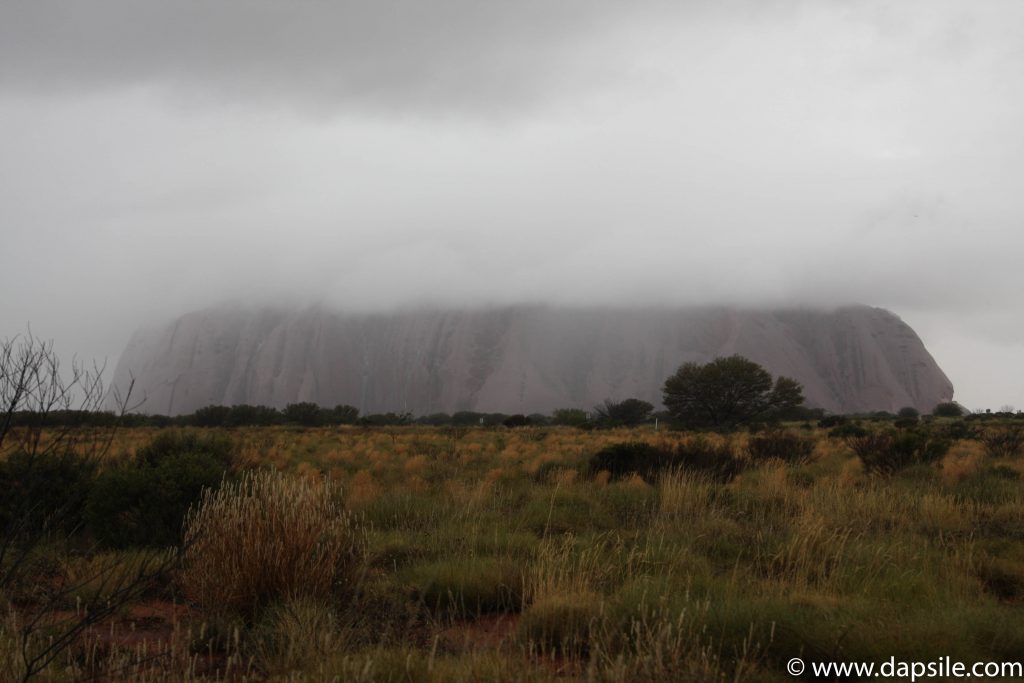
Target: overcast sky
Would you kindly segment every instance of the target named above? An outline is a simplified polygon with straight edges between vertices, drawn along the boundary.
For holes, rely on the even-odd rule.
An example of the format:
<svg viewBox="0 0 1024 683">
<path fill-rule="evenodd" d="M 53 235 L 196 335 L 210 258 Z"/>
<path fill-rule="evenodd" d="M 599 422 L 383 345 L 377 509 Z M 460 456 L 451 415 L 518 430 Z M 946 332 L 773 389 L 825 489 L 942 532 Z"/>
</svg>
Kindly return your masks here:
<svg viewBox="0 0 1024 683">
<path fill-rule="evenodd" d="M 956 386 L 956 398 L 970 408 L 1024 406 L 1024 6 L 1019 0 L 810 1 L 402 0 L 333 1 L 198 0 L 9 0 L 0 9 L 0 337 L 31 329 L 64 350 L 115 361 L 134 329 L 229 299 L 292 304 L 323 300 L 348 309 L 373 310 L 422 304 L 487 305 L 513 302 L 781 305 L 871 304 L 891 309 L 914 327 Z"/>
</svg>

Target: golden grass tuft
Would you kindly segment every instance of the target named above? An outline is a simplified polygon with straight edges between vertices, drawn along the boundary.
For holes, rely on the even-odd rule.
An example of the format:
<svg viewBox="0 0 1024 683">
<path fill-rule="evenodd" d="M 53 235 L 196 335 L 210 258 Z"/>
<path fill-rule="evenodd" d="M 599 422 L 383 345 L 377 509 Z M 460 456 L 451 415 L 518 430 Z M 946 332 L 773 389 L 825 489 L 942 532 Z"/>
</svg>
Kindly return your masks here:
<svg viewBox="0 0 1024 683">
<path fill-rule="evenodd" d="M 365 549 L 364 537 L 355 518 L 343 508 L 329 481 L 311 481 L 266 470 L 246 473 L 237 483 L 226 483 L 216 491 L 206 491 L 199 505 L 191 510 L 186 521 L 184 567 L 180 576 L 181 586 L 188 597 L 210 612 L 252 613 L 269 603 L 289 598 L 326 595 L 355 578 Z"/>
</svg>

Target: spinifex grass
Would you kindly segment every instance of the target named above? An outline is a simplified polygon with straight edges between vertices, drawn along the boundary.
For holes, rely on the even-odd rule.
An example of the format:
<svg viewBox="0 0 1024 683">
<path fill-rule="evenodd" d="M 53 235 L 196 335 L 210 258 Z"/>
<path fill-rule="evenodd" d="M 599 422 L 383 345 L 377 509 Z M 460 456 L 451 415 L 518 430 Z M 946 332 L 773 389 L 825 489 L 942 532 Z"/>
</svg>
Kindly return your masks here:
<svg viewBox="0 0 1024 683">
<path fill-rule="evenodd" d="M 245 675 L 272 680 L 552 680 L 613 681 L 786 679 L 784 664 L 792 656 L 883 661 L 893 656 L 919 660 L 942 655 L 978 661 L 1012 659 L 1024 650 L 1024 625 L 1017 614 L 1024 600 L 1024 463 L 1013 457 L 991 457 L 977 440 L 957 441 L 942 462 L 916 461 L 875 473 L 840 439 L 828 439 L 823 430 L 798 432 L 817 441 L 812 456 L 777 454 L 757 462 L 750 457 L 747 435 L 705 437 L 744 460 L 731 479 L 677 468 L 650 478 L 590 475 L 589 457 L 608 445 L 643 441 L 669 451 L 692 443 L 697 435 L 652 430 L 468 429 L 456 434 L 437 428 L 370 429 L 346 427 L 310 429 L 256 428 L 230 432 L 250 466 L 274 465 L 282 474 L 251 474 L 193 513 L 189 570 L 177 580 L 197 602 L 194 621 L 213 621 L 225 606 L 247 614 L 226 651 L 252 664 Z M 150 430 L 124 435 L 125 451 L 146 444 Z"/>
<path fill-rule="evenodd" d="M 186 523 L 184 568 L 179 579 L 186 595 L 206 610 L 231 612 L 248 615 L 277 600 L 307 596 L 318 597 L 329 595 L 353 581 L 361 564 L 364 544 L 356 519 L 339 504 L 329 482 L 285 476 L 273 471 L 247 472 L 238 483 L 226 483 L 216 491 L 208 491 L 197 508 L 190 513 Z"/>
</svg>

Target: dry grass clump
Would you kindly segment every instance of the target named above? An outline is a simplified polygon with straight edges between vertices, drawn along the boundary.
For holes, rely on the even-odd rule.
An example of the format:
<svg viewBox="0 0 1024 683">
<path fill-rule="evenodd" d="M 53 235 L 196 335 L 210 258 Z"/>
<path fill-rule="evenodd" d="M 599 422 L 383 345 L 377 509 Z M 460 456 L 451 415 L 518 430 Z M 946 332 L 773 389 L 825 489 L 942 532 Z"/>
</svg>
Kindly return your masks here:
<svg viewBox="0 0 1024 683">
<path fill-rule="evenodd" d="M 238 483 L 226 483 L 217 491 L 206 491 L 199 505 L 191 510 L 186 520 L 184 568 L 180 578 L 185 594 L 210 612 L 228 611 L 249 615 L 265 605 L 282 599 L 325 595 L 354 579 L 364 553 L 365 541 L 358 521 L 343 508 L 329 482 L 292 477 L 271 471 L 247 472 Z"/>
<path fill-rule="evenodd" d="M 254 630 L 253 636 L 255 656 L 255 662 L 261 670 L 268 672 L 290 672 L 300 670 L 311 661 L 321 659 L 342 647 L 344 639 L 337 617 L 328 606 L 319 601 L 307 598 L 285 600 L 268 606 Z"/>
<path fill-rule="evenodd" d="M 659 513 L 662 518 L 668 520 L 693 522 L 707 517 L 714 512 L 716 491 L 720 487 L 709 477 L 703 474 L 677 471 L 662 477 L 658 482 L 659 494 Z"/>
</svg>

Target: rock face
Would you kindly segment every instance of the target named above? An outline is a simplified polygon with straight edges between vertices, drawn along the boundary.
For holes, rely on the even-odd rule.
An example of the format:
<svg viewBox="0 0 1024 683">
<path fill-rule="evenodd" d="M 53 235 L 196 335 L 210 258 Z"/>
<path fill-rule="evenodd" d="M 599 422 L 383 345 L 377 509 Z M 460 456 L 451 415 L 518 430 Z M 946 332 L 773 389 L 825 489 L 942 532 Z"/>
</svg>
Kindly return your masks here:
<svg viewBox="0 0 1024 683">
<path fill-rule="evenodd" d="M 513 307 L 491 310 L 406 312 L 387 314 L 342 314 L 318 306 L 295 311 L 265 309 L 217 308 L 188 314 L 162 329 L 137 332 L 123 353 L 113 382 L 124 387 L 131 372 L 136 380 L 134 396 L 146 396 L 142 411 L 178 415 L 212 404 L 262 404 L 280 407 L 292 402 L 312 401 L 325 406 L 350 403 L 365 413 L 408 410 L 418 415 L 463 410 L 511 413 L 547 412 L 564 407 L 589 408 L 605 399 L 641 398 L 660 406 L 662 383 L 682 363 L 737 353 L 802 383 L 809 404 L 837 413 L 890 410 L 909 405 L 923 411 L 952 398 L 953 387 L 913 330 L 898 317 L 882 309 L 858 306 L 831 310 L 644 309 Z"/>
</svg>

